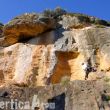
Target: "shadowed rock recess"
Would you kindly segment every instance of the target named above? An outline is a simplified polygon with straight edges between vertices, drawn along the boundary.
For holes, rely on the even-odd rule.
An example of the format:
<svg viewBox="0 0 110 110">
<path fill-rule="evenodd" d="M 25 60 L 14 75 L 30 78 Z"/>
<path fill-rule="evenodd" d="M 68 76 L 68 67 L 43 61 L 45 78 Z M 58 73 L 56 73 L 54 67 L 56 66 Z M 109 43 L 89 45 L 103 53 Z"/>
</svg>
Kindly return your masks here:
<svg viewBox="0 0 110 110">
<path fill-rule="evenodd" d="M 62 9 L 58 8 L 54 10 L 46 10 L 42 13 L 26 13 L 22 15 L 16 17 L 6 24 L 0 24 L 0 101 L 4 101 L 13 99 L 17 99 L 23 101 L 32 101 L 32 97 L 35 95 L 39 96 L 37 98 L 40 102 L 33 110 L 110 110 L 110 23 L 104 20 L 82 14 L 73 13 L 69 13 Z M 87 63 L 88 59 L 91 65 L 95 70 L 89 72 L 87 80 L 85 82 L 85 72 L 82 67 L 82 63 Z M 55 106 L 41 106 L 46 104 L 53 103 Z M 7 109 L 10 110 L 11 106 Z M 14 109 L 16 109 L 14 103 Z M 4 108 L 1 109 L 4 110 Z M 25 110 L 25 108 L 22 109 Z"/>
</svg>

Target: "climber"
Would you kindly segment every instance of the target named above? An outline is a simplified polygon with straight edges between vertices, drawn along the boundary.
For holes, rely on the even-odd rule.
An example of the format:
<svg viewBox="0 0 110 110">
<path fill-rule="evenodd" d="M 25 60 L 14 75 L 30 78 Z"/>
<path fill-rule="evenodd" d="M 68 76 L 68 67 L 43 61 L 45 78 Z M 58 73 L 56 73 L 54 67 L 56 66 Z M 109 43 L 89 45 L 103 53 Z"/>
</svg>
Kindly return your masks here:
<svg viewBox="0 0 110 110">
<path fill-rule="evenodd" d="M 82 68 L 85 72 L 85 80 L 87 80 L 89 74 L 92 70 L 90 59 L 91 58 L 89 58 L 86 63 L 82 63 Z"/>
<path fill-rule="evenodd" d="M 85 72 L 85 81 L 88 77 L 88 73 L 89 74 L 87 67 L 87 63 L 82 63 L 82 68 Z"/>
</svg>

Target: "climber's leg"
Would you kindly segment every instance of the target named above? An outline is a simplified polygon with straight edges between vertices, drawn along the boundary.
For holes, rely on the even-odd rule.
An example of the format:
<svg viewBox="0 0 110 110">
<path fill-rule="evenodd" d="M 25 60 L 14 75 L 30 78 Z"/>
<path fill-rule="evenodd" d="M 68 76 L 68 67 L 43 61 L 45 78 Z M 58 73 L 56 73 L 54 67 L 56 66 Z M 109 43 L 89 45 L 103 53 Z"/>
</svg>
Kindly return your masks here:
<svg viewBox="0 0 110 110">
<path fill-rule="evenodd" d="M 85 72 L 85 80 L 87 80 L 89 73 L 89 71 L 87 69 Z"/>
</svg>

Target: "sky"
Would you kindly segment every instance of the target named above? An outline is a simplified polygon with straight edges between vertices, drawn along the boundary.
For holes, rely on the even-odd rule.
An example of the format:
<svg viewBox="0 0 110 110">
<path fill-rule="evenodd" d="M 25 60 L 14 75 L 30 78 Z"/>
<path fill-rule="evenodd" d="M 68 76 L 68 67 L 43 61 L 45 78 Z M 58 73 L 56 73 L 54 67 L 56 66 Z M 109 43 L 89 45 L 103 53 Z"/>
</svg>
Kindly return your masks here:
<svg viewBox="0 0 110 110">
<path fill-rule="evenodd" d="M 55 8 L 60 6 L 62 8 L 68 11 L 69 12 L 81 13 L 93 16 L 95 16 L 102 19 L 107 20 L 109 20 L 110 22 L 110 0 L 0 0 L 0 22 L 4 23 L 4 24 L 6 23 L 13 18 L 14 18 L 14 17 L 27 12 L 27 13 L 30 12 L 28 13 L 35 12 L 37 13 L 41 12 L 46 9 L 55 9 Z"/>
</svg>

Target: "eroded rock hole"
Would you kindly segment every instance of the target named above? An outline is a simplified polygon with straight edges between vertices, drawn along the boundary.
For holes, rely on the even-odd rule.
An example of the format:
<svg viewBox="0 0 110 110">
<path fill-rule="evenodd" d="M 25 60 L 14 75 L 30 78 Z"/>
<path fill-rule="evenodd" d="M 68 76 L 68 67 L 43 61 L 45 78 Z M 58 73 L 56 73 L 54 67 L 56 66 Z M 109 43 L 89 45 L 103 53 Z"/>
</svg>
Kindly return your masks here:
<svg viewBox="0 0 110 110">
<path fill-rule="evenodd" d="M 34 110 L 40 110 L 40 108 L 39 107 L 35 107 Z"/>
<path fill-rule="evenodd" d="M 78 57 L 79 53 L 77 52 L 65 52 L 57 51 L 56 54 L 57 59 L 57 63 L 55 67 L 53 75 L 51 77 L 51 82 L 52 84 L 59 83 L 61 82 L 62 78 L 66 76 L 67 78 L 68 76 L 71 77 L 72 71 L 72 69 L 74 66 L 75 59 Z"/>
<path fill-rule="evenodd" d="M 49 99 L 48 102 L 49 106 L 48 106 L 47 110 L 65 110 L 65 93 L 62 93 L 62 94 L 52 98 L 53 99 Z"/>
<path fill-rule="evenodd" d="M 37 36 L 31 36 L 24 34 L 20 34 L 19 40 L 18 41 L 22 43 L 24 43 Z"/>
</svg>

